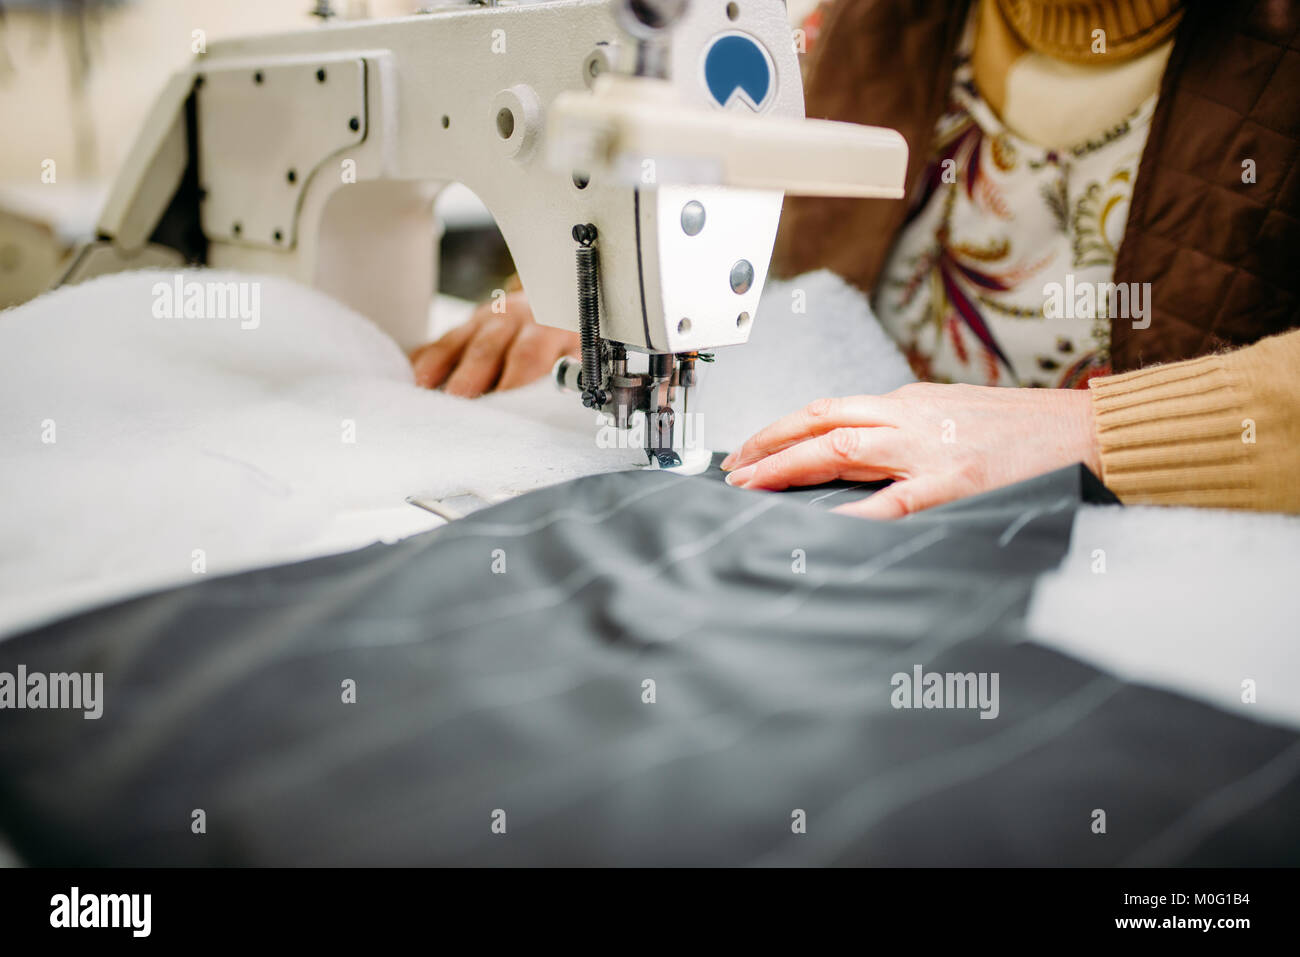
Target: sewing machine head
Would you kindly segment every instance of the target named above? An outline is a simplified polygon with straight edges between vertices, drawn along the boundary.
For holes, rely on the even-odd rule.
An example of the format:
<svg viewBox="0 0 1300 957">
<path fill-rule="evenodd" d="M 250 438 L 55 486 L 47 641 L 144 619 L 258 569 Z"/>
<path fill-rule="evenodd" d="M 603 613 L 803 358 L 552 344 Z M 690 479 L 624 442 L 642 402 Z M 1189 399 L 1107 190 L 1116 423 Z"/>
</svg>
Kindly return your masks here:
<svg viewBox="0 0 1300 957">
<path fill-rule="evenodd" d="M 626 39 L 594 50 L 584 63 L 593 88 L 587 96 L 562 95 L 554 102 L 548 132 L 549 165 L 558 170 L 575 169 L 586 179 L 592 172 L 632 199 L 631 235 L 603 236 L 596 222 L 575 226 L 581 362 L 562 358 L 555 369 L 558 384 L 581 393 L 584 404 L 608 414 L 619 428 L 641 426 L 651 467 L 671 468 L 683 465 L 679 412 L 688 416 L 698 361 L 713 358 L 706 350 L 745 342 L 756 313 L 778 225 L 782 198 L 780 190 L 723 188 L 724 150 L 691 150 L 691 139 L 709 140 L 709 129 L 683 130 L 673 125 L 692 115 L 709 127 L 727 110 L 801 117 L 802 92 L 783 4 L 747 4 L 744 23 L 739 5 L 688 3 L 683 0 L 619 0 L 613 10 Z M 783 79 L 772 50 L 777 50 L 787 72 Z"/>
<path fill-rule="evenodd" d="M 785 191 L 860 196 L 901 196 L 907 150 L 897 132 L 803 119 L 803 86 L 783 0 L 564 0 L 518 6 L 452 6 L 397 20 L 344 22 L 290 34 L 217 42 L 163 91 L 120 176 L 99 224 L 99 240 L 79 255 L 64 281 L 145 265 L 196 263 L 293 277 L 323 289 L 379 323 L 407 347 L 423 338 L 436 279 L 432 201 L 441 184 L 463 182 L 480 197 L 498 222 L 538 322 L 583 333 L 584 359 L 557 367 L 556 378 L 625 427 L 646 414 L 646 448 L 654 464 L 675 464 L 674 404 L 686 403 L 700 355 L 747 340 L 766 277 Z"/>
</svg>

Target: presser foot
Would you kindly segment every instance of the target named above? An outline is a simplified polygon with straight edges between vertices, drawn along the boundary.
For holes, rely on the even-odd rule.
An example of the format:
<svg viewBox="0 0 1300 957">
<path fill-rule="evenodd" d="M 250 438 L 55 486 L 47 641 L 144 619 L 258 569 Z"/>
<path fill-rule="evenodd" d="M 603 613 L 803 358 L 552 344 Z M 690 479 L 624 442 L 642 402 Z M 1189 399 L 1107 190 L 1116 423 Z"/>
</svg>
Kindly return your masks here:
<svg viewBox="0 0 1300 957">
<path fill-rule="evenodd" d="M 644 470 L 668 471 L 684 475 L 694 475 L 701 474 L 709 468 L 712 460 L 712 451 L 703 449 L 685 450 L 681 452 L 672 449 L 646 450 L 649 462 Z"/>
</svg>

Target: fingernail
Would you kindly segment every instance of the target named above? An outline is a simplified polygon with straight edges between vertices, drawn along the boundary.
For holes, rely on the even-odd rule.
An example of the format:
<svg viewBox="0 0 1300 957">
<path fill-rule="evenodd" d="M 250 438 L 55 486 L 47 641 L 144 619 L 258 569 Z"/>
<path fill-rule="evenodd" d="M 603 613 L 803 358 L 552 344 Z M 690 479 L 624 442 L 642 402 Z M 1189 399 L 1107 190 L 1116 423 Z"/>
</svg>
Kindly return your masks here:
<svg viewBox="0 0 1300 957">
<path fill-rule="evenodd" d="M 743 485 L 752 475 L 754 471 L 754 466 L 748 466 L 729 473 L 726 478 L 727 485 Z"/>
<path fill-rule="evenodd" d="M 725 471 L 730 470 L 735 459 L 735 453 L 730 453 L 724 458 L 720 464 L 720 468 Z"/>
</svg>

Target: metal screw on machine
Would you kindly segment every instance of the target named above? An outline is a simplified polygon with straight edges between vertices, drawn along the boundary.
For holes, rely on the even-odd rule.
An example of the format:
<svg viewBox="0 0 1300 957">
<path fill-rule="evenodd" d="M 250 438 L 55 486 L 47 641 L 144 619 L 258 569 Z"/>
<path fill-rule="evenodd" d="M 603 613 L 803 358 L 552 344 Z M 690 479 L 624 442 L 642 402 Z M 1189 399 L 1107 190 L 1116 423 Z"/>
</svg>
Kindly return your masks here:
<svg viewBox="0 0 1300 957">
<path fill-rule="evenodd" d="M 683 207 L 681 215 L 681 222 L 682 228 L 686 235 L 691 236 L 697 235 L 703 230 L 706 220 L 706 212 L 704 207 L 700 202 L 692 200 Z"/>
<path fill-rule="evenodd" d="M 747 260 L 741 259 L 732 266 L 729 278 L 731 288 L 735 294 L 743 294 L 751 288 L 754 277 L 753 265 Z"/>
</svg>

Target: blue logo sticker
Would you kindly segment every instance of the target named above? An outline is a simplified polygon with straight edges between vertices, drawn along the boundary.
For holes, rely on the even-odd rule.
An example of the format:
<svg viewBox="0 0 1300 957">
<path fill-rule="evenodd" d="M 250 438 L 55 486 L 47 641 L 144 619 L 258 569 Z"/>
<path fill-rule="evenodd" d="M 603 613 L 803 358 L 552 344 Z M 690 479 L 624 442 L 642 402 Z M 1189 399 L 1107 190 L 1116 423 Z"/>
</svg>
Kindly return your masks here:
<svg viewBox="0 0 1300 957">
<path fill-rule="evenodd" d="M 730 106 L 737 98 L 757 112 L 765 106 L 774 88 L 771 62 L 765 49 L 751 37 L 741 34 L 727 34 L 716 39 L 709 49 L 704 62 L 705 81 L 712 98 L 722 107 Z"/>
</svg>

